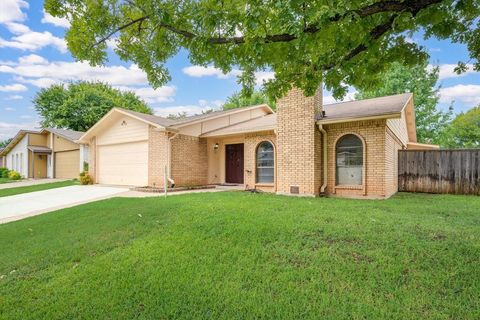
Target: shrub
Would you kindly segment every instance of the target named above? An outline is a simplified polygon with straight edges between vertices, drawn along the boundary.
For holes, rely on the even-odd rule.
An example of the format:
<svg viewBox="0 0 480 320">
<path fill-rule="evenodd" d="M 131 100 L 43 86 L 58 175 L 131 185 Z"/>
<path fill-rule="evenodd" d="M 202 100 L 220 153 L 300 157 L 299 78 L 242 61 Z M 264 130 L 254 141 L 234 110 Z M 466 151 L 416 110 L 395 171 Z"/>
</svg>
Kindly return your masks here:
<svg viewBox="0 0 480 320">
<path fill-rule="evenodd" d="M 20 173 L 17 172 L 12 170 L 8 174 L 8 178 L 12 180 L 20 180 L 21 178 L 21 177 Z"/>
<path fill-rule="evenodd" d="M 0 178 L 8 178 L 8 175 L 10 170 L 8 168 L 2 167 L 0 169 Z"/>
<path fill-rule="evenodd" d="M 87 173 L 89 172 L 84 171 L 80 173 L 79 180 L 82 185 L 89 185 L 93 184 L 93 178 Z"/>
</svg>

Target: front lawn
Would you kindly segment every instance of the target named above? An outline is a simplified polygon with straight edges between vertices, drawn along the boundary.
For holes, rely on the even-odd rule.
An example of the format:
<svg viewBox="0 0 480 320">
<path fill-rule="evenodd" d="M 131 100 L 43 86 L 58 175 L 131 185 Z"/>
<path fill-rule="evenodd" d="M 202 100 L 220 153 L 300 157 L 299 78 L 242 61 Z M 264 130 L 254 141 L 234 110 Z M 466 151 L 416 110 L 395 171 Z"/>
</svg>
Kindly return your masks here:
<svg viewBox="0 0 480 320">
<path fill-rule="evenodd" d="M 50 189 L 64 187 L 79 184 L 78 181 L 72 180 L 68 180 L 66 181 L 54 182 L 50 182 L 39 184 L 28 186 L 9 188 L 4 189 L 0 189 L 0 197 L 10 196 L 19 194 L 46 190 Z"/>
<path fill-rule="evenodd" d="M 15 182 L 19 180 L 13 180 L 6 178 L 1 178 L 0 176 L 0 184 L 8 183 L 11 182 Z"/>
<path fill-rule="evenodd" d="M 480 319 L 480 197 L 401 194 L 385 201 L 295 198 L 274 195 L 225 192 L 173 196 L 166 198 L 116 198 L 65 209 L 0 226 L 0 318 L 5 319 L 190 319 L 197 318 L 220 319 L 380 319 Z"/>
</svg>

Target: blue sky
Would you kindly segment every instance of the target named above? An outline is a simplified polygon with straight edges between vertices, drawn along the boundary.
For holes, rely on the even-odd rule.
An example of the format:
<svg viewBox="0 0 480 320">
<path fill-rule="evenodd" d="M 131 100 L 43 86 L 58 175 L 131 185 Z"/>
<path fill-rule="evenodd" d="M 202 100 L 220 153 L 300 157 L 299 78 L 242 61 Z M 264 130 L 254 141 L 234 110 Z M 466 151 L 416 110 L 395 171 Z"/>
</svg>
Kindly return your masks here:
<svg viewBox="0 0 480 320">
<path fill-rule="evenodd" d="M 67 21 L 51 17 L 43 11 L 43 1 L 0 0 L 0 140 L 13 136 L 18 130 L 38 127 L 39 118 L 32 106 L 32 99 L 37 91 L 54 83 L 76 80 L 103 80 L 123 90 L 133 90 L 149 104 L 159 116 L 184 111 L 192 114 L 208 108 L 218 108 L 231 94 L 240 89 L 236 81 L 237 69 L 226 76 L 214 68 L 206 68 L 190 65 L 187 52 L 182 52 L 168 62 L 168 66 L 172 76 L 172 81 L 163 87 L 155 90 L 150 87 L 143 72 L 133 64 L 120 61 L 110 49 L 109 61 L 105 67 L 92 68 L 85 63 L 75 62 L 69 53 L 63 38 L 68 25 Z M 480 74 L 470 71 L 460 76 L 454 74 L 453 69 L 458 61 L 469 61 L 468 53 L 464 46 L 433 39 L 425 40 L 419 35 L 414 35 L 411 40 L 425 46 L 429 50 L 431 64 L 440 66 L 441 101 L 440 108 L 447 108 L 453 100 L 455 112 L 464 111 L 480 103 Z M 258 84 L 273 76 L 270 72 L 257 73 Z M 329 93 L 325 92 L 324 104 L 334 102 Z M 354 89 L 345 99 L 352 99 Z"/>
</svg>

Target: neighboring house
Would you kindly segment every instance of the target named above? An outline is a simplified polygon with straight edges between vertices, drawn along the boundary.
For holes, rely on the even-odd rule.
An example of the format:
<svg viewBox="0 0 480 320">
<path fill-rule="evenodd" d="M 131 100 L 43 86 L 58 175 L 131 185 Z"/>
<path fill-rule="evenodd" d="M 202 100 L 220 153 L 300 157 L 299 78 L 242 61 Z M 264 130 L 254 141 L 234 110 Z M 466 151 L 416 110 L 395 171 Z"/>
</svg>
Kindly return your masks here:
<svg viewBox="0 0 480 320">
<path fill-rule="evenodd" d="M 0 156 L 0 168 L 4 167 L 5 163 L 4 165 L 4 157 L 2 156 Z M 2 153 L 3 149 L 4 148 L 0 148 L 0 154 Z"/>
<path fill-rule="evenodd" d="M 245 184 L 246 188 L 286 194 L 313 195 L 325 194 L 343 196 L 388 197 L 397 191 L 397 169 L 398 149 L 438 148 L 437 146 L 417 144 L 416 139 L 415 115 L 412 94 L 405 94 L 322 106 L 321 92 L 312 97 L 305 97 L 301 90 L 293 89 L 288 95 L 277 102 L 277 114 L 267 104 L 212 113 L 175 120 L 114 108 L 81 137 L 80 142 L 90 145 L 90 172 L 97 183 L 125 185 L 163 187 L 166 181 L 169 185 Z"/>
<path fill-rule="evenodd" d="M 4 158 L 5 166 L 11 170 L 17 171 L 25 178 L 77 178 L 83 167 L 83 162 L 88 160 L 88 147 L 83 146 L 76 142 L 84 133 L 68 130 L 46 128 L 38 131 L 34 130 L 20 130 L 10 143 L 0 152 L 0 157 Z"/>
</svg>

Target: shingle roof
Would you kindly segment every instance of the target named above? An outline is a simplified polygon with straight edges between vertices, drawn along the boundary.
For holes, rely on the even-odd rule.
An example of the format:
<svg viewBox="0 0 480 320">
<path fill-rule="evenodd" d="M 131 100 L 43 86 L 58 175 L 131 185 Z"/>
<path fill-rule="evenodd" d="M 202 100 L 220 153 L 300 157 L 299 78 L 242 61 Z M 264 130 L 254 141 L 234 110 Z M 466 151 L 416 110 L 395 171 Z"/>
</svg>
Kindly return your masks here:
<svg viewBox="0 0 480 320">
<path fill-rule="evenodd" d="M 207 137 L 220 136 L 234 134 L 243 133 L 264 131 L 269 130 L 273 130 L 276 128 L 276 124 L 277 114 L 270 114 L 262 117 L 257 118 L 243 122 L 232 125 L 227 127 L 218 129 L 202 134 L 201 137 Z"/>
<path fill-rule="evenodd" d="M 58 135 L 69 140 L 74 141 L 78 140 L 84 133 L 84 132 L 75 131 L 71 130 L 62 129 L 50 128 L 45 128 L 44 130 Z"/>
<path fill-rule="evenodd" d="M 360 118 L 385 115 L 393 114 L 397 114 L 401 112 L 412 96 L 411 92 L 402 94 L 369 99 L 351 101 L 332 104 L 324 105 L 325 117 L 317 116 L 317 120 L 323 121 Z"/>
<path fill-rule="evenodd" d="M 170 126 L 176 123 L 176 121 L 174 120 L 169 119 L 157 116 L 129 110 L 121 108 L 116 108 L 126 113 L 130 114 L 134 116 L 142 119 L 149 122 L 157 124 L 161 126 L 166 127 Z"/>
<path fill-rule="evenodd" d="M 53 151 L 50 148 L 41 146 L 27 146 L 27 148 L 33 152 L 40 153 L 50 153 Z"/>
</svg>

